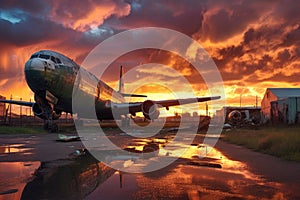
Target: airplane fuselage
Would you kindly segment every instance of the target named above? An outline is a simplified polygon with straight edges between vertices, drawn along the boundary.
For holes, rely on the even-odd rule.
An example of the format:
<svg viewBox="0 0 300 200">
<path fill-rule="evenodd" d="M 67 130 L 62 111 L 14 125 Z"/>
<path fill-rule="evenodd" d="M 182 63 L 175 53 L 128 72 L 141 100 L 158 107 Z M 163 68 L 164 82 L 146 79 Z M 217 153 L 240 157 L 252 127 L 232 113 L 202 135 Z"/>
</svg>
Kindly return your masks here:
<svg viewBox="0 0 300 200">
<path fill-rule="evenodd" d="M 84 94 L 95 98 L 95 104 L 98 109 L 97 116 L 100 119 L 114 119 L 111 113 L 111 109 L 106 106 L 111 101 L 119 103 L 125 102 L 124 97 L 119 93 L 100 80 L 94 75 L 78 65 L 76 62 L 65 56 L 56 52 L 47 50 L 43 50 L 33 54 L 29 60 L 25 63 L 25 75 L 27 83 L 30 88 L 35 94 L 35 101 L 39 103 L 39 99 L 44 100 L 49 103 L 57 113 L 63 112 L 72 113 L 72 94 L 74 89 Z M 80 76 L 84 76 L 88 78 L 81 79 L 81 84 L 77 84 L 75 81 L 80 70 Z M 99 84 L 91 84 L 95 83 Z"/>
</svg>

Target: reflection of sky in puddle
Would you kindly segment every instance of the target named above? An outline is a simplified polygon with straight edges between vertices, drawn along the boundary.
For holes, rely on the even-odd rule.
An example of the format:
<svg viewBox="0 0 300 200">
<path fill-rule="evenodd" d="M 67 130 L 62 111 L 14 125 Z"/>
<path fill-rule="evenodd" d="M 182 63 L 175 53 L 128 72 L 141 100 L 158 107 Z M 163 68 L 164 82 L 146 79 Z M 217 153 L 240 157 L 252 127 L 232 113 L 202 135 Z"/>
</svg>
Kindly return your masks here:
<svg viewBox="0 0 300 200">
<path fill-rule="evenodd" d="M 0 196 L 0 200 L 21 199 L 21 196 L 24 189 L 27 183 L 31 178 L 36 169 L 40 166 L 40 162 L 35 161 L 37 162 L 1 162 L 0 165 Z"/>
<path fill-rule="evenodd" d="M 117 171 L 111 176 L 105 182 L 95 189 L 89 196 L 85 197 L 85 199 L 92 199 L 90 200 L 97 199 L 132 199 L 132 194 L 133 194 L 138 191 L 138 187 L 136 178 L 134 175 L 125 173 L 121 173 Z"/>
<path fill-rule="evenodd" d="M 116 172 L 112 169 L 86 156 L 80 156 L 72 163 L 66 163 L 60 166 L 60 161 L 48 163 L 42 165 L 44 169 L 50 170 L 45 173 L 40 172 L 35 174 L 41 177 L 33 180 L 25 186 L 36 169 L 40 166 L 40 162 L 28 162 L 0 163 L 0 192 L 17 191 L 11 194 L 0 195 L 0 200 L 9 199 L 20 199 L 23 191 L 35 197 L 39 191 L 44 191 L 40 195 L 41 198 L 49 197 L 65 192 L 65 197 L 74 197 L 92 199 L 184 199 L 226 199 L 230 198 L 251 199 L 258 199 L 263 198 L 267 199 L 278 198 L 284 199 L 284 195 L 280 190 L 280 184 L 266 181 L 260 177 L 252 173 L 244 163 L 237 161 L 231 160 L 216 149 L 202 144 L 198 144 L 186 145 L 178 142 L 172 144 L 172 148 L 167 149 L 163 148 L 167 145 L 168 140 L 164 138 L 157 139 L 135 139 L 130 141 L 127 148 L 134 148 L 139 151 L 143 151 L 145 145 L 156 143 L 159 147 L 157 156 L 163 156 L 176 157 L 181 154 L 181 158 L 170 166 L 154 172 L 138 174 Z M 210 162 L 219 163 L 222 165 L 222 169 L 195 166 L 189 164 L 189 161 Z M 145 165 L 138 158 L 135 160 L 121 160 L 123 165 L 134 168 L 136 166 Z M 10 146 L 11 149 L 15 148 L 20 150 L 19 153 L 26 152 L 21 150 L 23 146 L 22 143 Z M 148 158 L 149 161 L 155 158 Z"/>
<path fill-rule="evenodd" d="M 138 192 L 134 194 L 134 199 L 212 199 L 256 199 L 278 199 L 278 197 L 283 197 L 280 199 L 285 199 L 283 193 L 279 191 L 276 187 L 268 185 L 257 185 L 256 181 L 245 179 L 238 175 L 225 172 L 223 170 L 208 168 L 202 168 L 185 165 L 179 165 L 169 172 L 170 173 L 155 172 L 147 174 L 139 174 L 136 178 L 140 188 Z"/>
<path fill-rule="evenodd" d="M 117 165 L 121 167 L 117 169 L 122 169 L 122 167 L 134 169 L 135 168 L 143 168 L 151 162 L 157 162 L 159 157 L 163 157 L 180 158 L 180 163 L 184 163 L 187 165 L 196 165 L 199 169 L 199 166 L 214 167 L 222 166 L 222 172 L 227 173 L 234 174 L 248 180 L 256 181 L 256 184 L 267 184 L 264 179 L 257 175 L 251 172 L 248 168 L 246 164 L 241 162 L 232 160 L 225 156 L 221 152 L 214 148 L 204 144 L 194 144 L 190 145 L 179 142 L 170 142 L 174 137 L 168 137 L 166 138 L 150 138 L 144 139 L 140 138 L 131 140 L 127 143 L 126 150 L 134 153 L 132 157 L 126 156 L 111 156 L 110 161 L 117 166 Z M 155 153 L 152 154 L 152 157 L 145 157 L 144 147 L 148 145 L 155 143 L 159 148 L 158 150 L 154 149 Z M 206 165 L 202 163 L 210 163 Z M 275 185 L 272 182 L 271 185 Z M 192 163 L 188 161 L 193 161 Z M 216 165 L 209 165 L 214 164 Z"/>
<path fill-rule="evenodd" d="M 173 195 L 177 198 L 186 198 L 187 195 L 189 199 L 199 199 L 199 196 L 210 199 L 214 197 L 222 199 L 224 197 L 251 198 L 255 199 L 256 197 L 273 198 L 278 198 L 285 199 L 283 193 L 280 192 L 281 184 L 267 181 L 258 175 L 251 172 L 246 164 L 238 161 L 231 160 L 215 148 L 202 144 L 196 144 L 188 145 L 180 143 L 173 143 L 169 148 L 165 149 L 166 144 L 160 141 L 159 145 L 158 156 L 181 157 L 182 159 L 172 171 L 172 172 L 165 175 L 160 175 L 159 178 L 152 178 L 150 174 L 154 174 L 157 172 L 151 172 L 144 175 L 137 175 L 137 181 L 142 189 L 137 192 L 136 197 L 137 199 L 158 198 L 169 198 Z M 207 165 L 191 166 L 189 161 L 213 163 L 220 163 L 223 169 L 216 169 L 201 167 L 198 166 L 213 166 L 211 165 Z M 131 144 L 131 148 L 142 150 L 146 142 L 139 138 L 135 144 Z M 133 167 L 133 163 L 128 166 Z M 157 196 L 152 194 L 157 193 Z M 149 194 L 153 196 L 146 196 Z"/>
<path fill-rule="evenodd" d="M 11 145 L 6 145 L 0 146 L 0 155 L 6 154 L 17 153 L 22 153 L 24 155 L 29 155 L 33 153 L 29 151 L 33 149 L 31 148 L 24 147 L 24 144 L 9 144 Z"/>
<path fill-rule="evenodd" d="M 155 151 L 157 150 L 157 154 L 154 154 L 160 157 L 169 157 L 190 159 L 194 159 L 209 158 L 213 160 L 218 160 L 222 159 L 223 155 L 219 152 L 218 152 L 213 148 L 209 146 L 201 144 L 194 144 L 190 145 L 178 142 L 172 142 L 172 144 L 168 144 L 168 140 L 166 139 L 135 139 L 134 141 L 130 142 L 126 149 L 128 150 L 132 149 L 136 150 L 136 153 L 145 153 L 145 147 L 147 147 L 150 145 L 156 144 L 158 148 L 158 149 L 154 149 L 151 151 Z"/>
<path fill-rule="evenodd" d="M 278 183 L 268 182 L 248 170 L 246 165 L 240 162 L 231 160 L 218 151 L 214 149 L 208 155 L 218 159 L 222 164 L 222 169 L 209 168 L 205 167 L 192 166 L 185 163 L 180 163 L 168 173 L 163 173 L 159 171 L 146 174 L 141 174 L 137 176 L 137 181 L 140 189 L 136 194 L 136 199 L 158 199 L 163 198 L 170 199 L 174 198 L 179 199 L 223 199 L 230 198 L 253 199 L 279 199 L 284 199 L 284 193 L 280 191 L 281 185 Z M 193 146 L 188 150 L 186 151 L 183 157 L 194 159 L 198 151 L 197 146 Z"/>
</svg>

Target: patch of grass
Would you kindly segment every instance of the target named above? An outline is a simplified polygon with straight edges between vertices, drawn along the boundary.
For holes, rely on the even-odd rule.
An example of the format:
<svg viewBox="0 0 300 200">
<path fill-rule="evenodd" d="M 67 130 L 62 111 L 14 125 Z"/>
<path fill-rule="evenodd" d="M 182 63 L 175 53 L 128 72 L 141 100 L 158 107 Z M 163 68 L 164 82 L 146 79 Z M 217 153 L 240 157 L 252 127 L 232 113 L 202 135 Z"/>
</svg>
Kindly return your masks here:
<svg viewBox="0 0 300 200">
<path fill-rule="evenodd" d="M 45 130 L 41 127 L 21 127 L 5 126 L 0 126 L 0 134 L 32 134 L 45 133 Z"/>
<path fill-rule="evenodd" d="M 300 127 L 277 127 L 270 128 L 272 127 L 266 127 L 259 130 L 249 130 L 239 129 L 233 130 L 224 134 L 223 140 L 236 144 L 244 146 L 248 148 L 253 149 L 260 152 L 270 154 L 288 160 L 300 161 Z"/>
</svg>

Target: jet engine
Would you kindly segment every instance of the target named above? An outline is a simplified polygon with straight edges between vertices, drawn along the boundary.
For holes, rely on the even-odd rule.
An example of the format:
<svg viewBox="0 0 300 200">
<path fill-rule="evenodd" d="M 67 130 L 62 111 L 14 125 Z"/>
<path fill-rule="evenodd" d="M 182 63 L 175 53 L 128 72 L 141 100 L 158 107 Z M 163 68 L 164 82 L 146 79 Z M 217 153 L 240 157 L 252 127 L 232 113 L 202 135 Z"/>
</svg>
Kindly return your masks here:
<svg viewBox="0 0 300 200">
<path fill-rule="evenodd" d="M 240 122 L 241 124 L 242 118 L 242 113 L 236 110 L 233 111 L 228 114 L 228 118 L 230 122 L 230 124 L 235 125 L 239 124 Z"/>
<path fill-rule="evenodd" d="M 42 119 L 46 119 L 45 120 L 49 119 L 49 114 L 45 111 L 48 109 L 52 115 L 52 119 L 55 120 L 59 118 L 61 114 L 54 111 L 49 110 L 49 108 L 42 108 L 39 104 L 35 103 L 34 104 L 32 108 L 32 112 L 33 110 L 34 115 Z"/>
<path fill-rule="evenodd" d="M 43 111 L 40 106 L 36 103 L 35 102 L 32 108 L 34 115 L 42 119 L 47 119 L 47 114 L 44 112 Z"/>
<path fill-rule="evenodd" d="M 142 111 L 145 118 L 149 120 L 153 120 L 158 118 L 160 114 L 160 113 L 157 103 L 156 105 L 153 101 L 149 100 L 147 100 L 143 102 L 141 106 L 142 107 Z"/>
</svg>

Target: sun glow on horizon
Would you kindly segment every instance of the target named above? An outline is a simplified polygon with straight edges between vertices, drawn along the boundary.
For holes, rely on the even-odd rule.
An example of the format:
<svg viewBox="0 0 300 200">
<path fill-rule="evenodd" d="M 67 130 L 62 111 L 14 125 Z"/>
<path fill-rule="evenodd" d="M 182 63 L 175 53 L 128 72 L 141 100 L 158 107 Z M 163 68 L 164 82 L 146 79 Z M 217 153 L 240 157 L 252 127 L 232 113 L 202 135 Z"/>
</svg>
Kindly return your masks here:
<svg viewBox="0 0 300 200">
<path fill-rule="evenodd" d="M 27 85 L 24 74 L 24 66 L 31 54 L 42 49 L 58 51 L 72 59 L 80 65 L 90 51 L 100 43 L 111 36 L 127 30 L 143 27 L 161 27 L 178 31 L 192 38 L 203 47 L 214 61 L 224 81 L 226 104 L 234 106 L 260 106 L 261 100 L 267 88 L 300 88 L 300 44 L 299 40 L 300 28 L 300 16 L 299 12 L 300 4 L 292 3 L 283 4 L 279 1 L 246 1 L 232 0 L 230 4 L 219 1 L 158 1 L 154 3 L 146 1 L 91 1 L 46 1 L 42 3 L 31 2 L 21 3 L 17 1 L 3 2 L 3 6 L 0 10 L 1 31 L 0 44 L 0 95 L 5 96 L 9 100 L 11 95 L 14 100 L 33 100 L 34 95 Z M 113 88 L 117 88 L 119 75 L 119 66 L 123 65 L 129 70 L 138 65 L 145 65 L 145 63 L 160 63 L 171 68 L 160 67 L 157 71 L 156 66 L 139 69 L 138 73 L 129 80 L 124 81 L 126 91 L 131 93 L 147 94 L 149 99 L 155 100 L 181 98 L 193 96 L 210 96 L 202 77 L 191 68 L 191 64 L 175 55 L 161 51 L 139 51 L 126 56 L 121 55 L 107 76 L 101 79 Z M 205 105 L 201 103 L 197 106 L 188 107 L 184 110 L 175 109 L 171 112 L 184 112 L 189 109 L 197 109 L 205 113 Z M 197 54 L 198 49 L 192 43 L 185 53 L 192 58 Z M 178 74 L 187 79 L 194 93 L 188 93 L 186 87 L 178 78 Z M 174 91 L 161 87 L 168 84 L 174 87 Z M 142 85 L 149 80 L 162 85 L 151 84 Z M 143 101 L 145 98 L 135 98 L 130 101 Z M 115 49 L 107 49 L 107 53 Z M 113 48 L 122 48 L 117 45 Z"/>
</svg>

